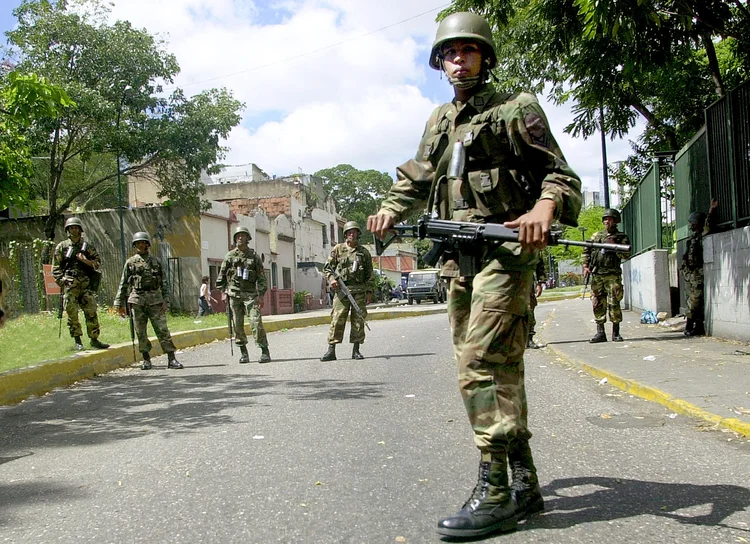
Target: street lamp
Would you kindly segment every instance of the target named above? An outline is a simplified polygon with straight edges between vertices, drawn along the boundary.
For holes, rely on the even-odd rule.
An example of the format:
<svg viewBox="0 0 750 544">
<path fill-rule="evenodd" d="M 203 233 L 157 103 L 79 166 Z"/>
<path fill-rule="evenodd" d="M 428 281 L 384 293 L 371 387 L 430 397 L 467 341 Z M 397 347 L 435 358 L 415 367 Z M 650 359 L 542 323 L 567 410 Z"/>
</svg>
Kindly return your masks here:
<svg viewBox="0 0 750 544">
<path fill-rule="evenodd" d="M 583 226 L 579 226 L 577 230 L 581 231 L 582 237 L 582 241 L 586 241 L 585 238 L 585 232 L 587 229 L 587 228 Z M 585 271 L 582 263 L 582 275 L 585 275 Z"/>
<path fill-rule="evenodd" d="M 121 180 L 121 152 L 119 140 L 119 136 L 120 122 L 122 110 L 127 91 L 133 88 L 129 84 L 123 88 L 122 96 L 118 106 L 116 121 L 116 130 L 118 142 L 116 161 L 117 173 L 118 201 L 118 208 L 120 228 L 120 239 L 122 263 L 124 265 L 126 258 L 126 249 L 124 235 L 123 204 L 123 198 Z"/>
</svg>

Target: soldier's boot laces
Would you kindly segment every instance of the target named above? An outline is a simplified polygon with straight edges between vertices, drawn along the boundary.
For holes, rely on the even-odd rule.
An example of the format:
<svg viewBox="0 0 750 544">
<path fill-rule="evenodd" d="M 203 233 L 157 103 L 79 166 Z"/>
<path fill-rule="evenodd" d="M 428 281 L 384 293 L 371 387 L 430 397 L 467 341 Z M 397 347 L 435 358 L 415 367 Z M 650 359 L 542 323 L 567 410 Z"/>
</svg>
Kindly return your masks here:
<svg viewBox="0 0 750 544">
<path fill-rule="evenodd" d="M 81 338 L 80 336 L 79 336 L 74 337 L 75 350 L 80 351 L 84 349 Z"/>
<path fill-rule="evenodd" d="M 175 352 L 169 352 L 167 353 L 168 359 L 168 363 L 167 367 L 170 369 L 183 369 L 184 367 L 181 363 L 176 360 Z"/>
<path fill-rule="evenodd" d="M 542 345 L 536 343 L 533 339 L 534 334 L 530 334 L 528 338 L 526 346 L 527 349 L 538 349 L 542 347 Z"/>
<path fill-rule="evenodd" d="M 241 352 L 241 356 L 238 363 L 242 364 L 249 363 L 249 356 L 246 345 L 241 345 L 243 346 L 239 346 Z"/>
<path fill-rule="evenodd" d="M 269 349 L 267 346 L 262 346 L 261 349 L 261 355 L 259 359 L 259 363 L 267 363 L 271 362 L 271 359 Z"/>
<path fill-rule="evenodd" d="M 94 338 L 96 339 L 91 339 L 90 346 L 97 349 L 106 349 L 110 347 L 109 345 L 99 341 L 98 338 Z"/>
<path fill-rule="evenodd" d="M 512 476 L 511 491 L 511 498 L 515 505 L 517 518 L 521 520 L 544 510 L 544 503 L 530 449 L 526 441 L 520 448 L 512 448 L 509 454 L 509 462 Z"/>
<path fill-rule="evenodd" d="M 150 356 L 149 352 L 142 352 L 143 362 L 142 360 L 141 369 L 144 370 L 150 370 L 152 369 L 152 365 Z"/>
<path fill-rule="evenodd" d="M 360 352 L 360 344 L 358 343 L 354 343 L 353 346 L 352 355 L 352 359 L 359 360 L 365 359 L 364 358 L 364 357 Z"/>
<path fill-rule="evenodd" d="M 604 324 L 597 324 L 597 332 L 594 337 L 589 340 L 590 343 L 599 343 L 608 341 L 605 333 Z"/>
<path fill-rule="evenodd" d="M 686 336 L 690 336 L 692 334 L 690 334 L 695 325 L 695 321 L 691 318 L 687 318 L 686 320 L 686 324 L 684 332 L 685 337 Z"/>
<path fill-rule="evenodd" d="M 336 360 L 335 345 L 336 344 L 329 344 L 328 349 L 324 355 L 320 358 L 320 361 L 331 361 Z"/>
<path fill-rule="evenodd" d="M 612 341 L 616 342 L 620 342 L 624 341 L 624 339 L 620 334 L 620 324 L 618 323 L 613 323 L 612 330 Z"/>
<path fill-rule="evenodd" d="M 517 527 L 516 504 L 511 500 L 510 491 L 508 485 L 507 462 L 504 456 L 499 459 L 493 456 L 492 461 L 481 461 L 479 467 L 479 474 L 477 483 L 471 495 L 458 512 L 452 516 L 439 520 L 437 530 L 439 534 L 452 537 L 465 538 L 484 536 L 492 533 L 514 531 Z"/>
<path fill-rule="evenodd" d="M 703 320 L 694 320 L 693 325 L 689 333 L 686 333 L 686 336 L 692 337 L 697 336 L 701 336 L 705 335 L 705 328 Z"/>
</svg>

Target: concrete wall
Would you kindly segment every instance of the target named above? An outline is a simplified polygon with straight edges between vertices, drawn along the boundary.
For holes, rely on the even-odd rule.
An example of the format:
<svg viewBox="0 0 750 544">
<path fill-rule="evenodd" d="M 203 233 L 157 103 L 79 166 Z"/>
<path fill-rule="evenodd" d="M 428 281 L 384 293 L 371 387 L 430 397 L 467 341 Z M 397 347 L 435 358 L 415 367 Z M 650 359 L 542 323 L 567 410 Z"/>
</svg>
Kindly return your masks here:
<svg viewBox="0 0 750 544">
<path fill-rule="evenodd" d="M 624 293 L 623 308 L 628 309 L 640 314 L 643 310 L 650 310 L 656 313 L 663 311 L 671 315 L 671 304 L 669 278 L 669 253 L 665 250 L 654 250 L 638 255 L 622 264 Z"/>
<path fill-rule="evenodd" d="M 707 236 L 704 240 L 704 258 L 706 317 L 706 328 L 712 336 L 724 337 L 746 342 L 750 341 L 750 226 L 740 229 Z"/>
</svg>

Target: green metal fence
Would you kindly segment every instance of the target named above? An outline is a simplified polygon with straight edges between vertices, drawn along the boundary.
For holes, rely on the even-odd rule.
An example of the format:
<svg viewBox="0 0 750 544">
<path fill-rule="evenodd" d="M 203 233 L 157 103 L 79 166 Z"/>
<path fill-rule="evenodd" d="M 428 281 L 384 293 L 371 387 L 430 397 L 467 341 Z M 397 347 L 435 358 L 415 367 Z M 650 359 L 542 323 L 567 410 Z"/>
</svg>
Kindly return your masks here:
<svg viewBox="0 0 750 544">
<path fill-rule="evenodd" d="M 675 222 L 677 234 L 676 239 L 683 240 L 689 237 L 688 218 L 692 211 L 707 211 L 710 201 L 710 194 L 706 130 L 704 126 L 676 156 L 674 164 L 675 200 L 676 217 Z"/>
<path fill-rule="evenodd" d="M 630 239 L 633 250 L 633 255 L 653 249 L 661 249 L 664 245 L 662 233 L 662 207 L 661 188 L 658 164 L 654 163 L 641 180 L 622 209 L 623 229 Z"/>
</svg>

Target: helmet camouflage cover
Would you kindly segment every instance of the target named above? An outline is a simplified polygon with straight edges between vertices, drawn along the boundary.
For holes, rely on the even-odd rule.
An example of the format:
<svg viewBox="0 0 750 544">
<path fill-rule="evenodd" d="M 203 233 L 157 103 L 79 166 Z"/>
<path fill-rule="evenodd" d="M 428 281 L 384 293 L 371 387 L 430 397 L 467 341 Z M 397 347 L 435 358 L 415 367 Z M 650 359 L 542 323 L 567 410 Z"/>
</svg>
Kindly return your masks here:
<svg viewBox="0 0 750 544">
<path fill-rule="evenodd" d="M 236 243 L 236 239 L 238 234 L 240 233 L 244 233 L 248 235 L 248 239 L 252 241 L 252 237 L 250 232 L 248 228 L 244 226 L 239 226 L 235 231 L 233 235 L 233 242 Z"/>
<path fill-rule="evenodd" d="M 70 226 L 78 226 L 81 230 L 83 233 L 83 226 L 81 220 L 77 217 L 69 217 L 66 221 L 64 227 L 67 232 Z"/>
<path fill-rule="evenodd" d="M 491 28 L 485 19 L 473 13 L 467 12 L 458 12 L 450 15 L 441 21 L 437 31 L 435 40 L 432 46 L 429 63 L 433 69 L 441 70 L 441 49 L 443 44 L 448 41 L 458 39 L 478 41 L 482 46 L 485 53 L 489 53 L 490 62 L 488 68 L 493 69 L 497 62 L 497 58 Z"/>
<path fill-rule="evenodd" d="M 343 231 L 345 235 L 349 230 L 356 229 L 361 235 L 361 230 L 357 222 L 355 221 L 348 221 L 344 226 L 344 227 Z"/>
<path fill-rule="evenodd" d="M 133 235 L 132 244 L 134 246 L 136 242 L 140 241 L 144 241 L 148 243 L 150 246 L 150 238 L 147 232 L 139 231 L 141 232 L 137 232 Z"/>
</svg>

